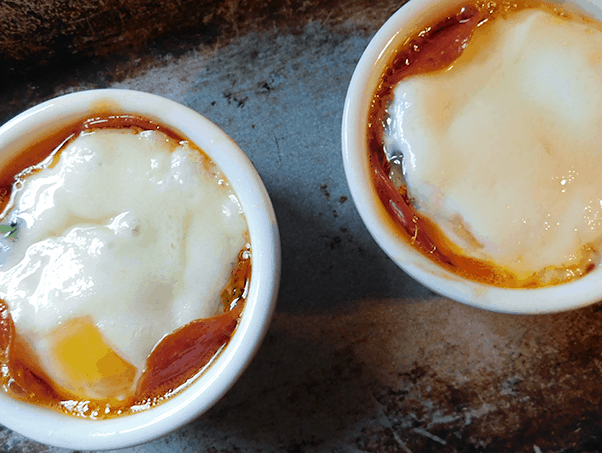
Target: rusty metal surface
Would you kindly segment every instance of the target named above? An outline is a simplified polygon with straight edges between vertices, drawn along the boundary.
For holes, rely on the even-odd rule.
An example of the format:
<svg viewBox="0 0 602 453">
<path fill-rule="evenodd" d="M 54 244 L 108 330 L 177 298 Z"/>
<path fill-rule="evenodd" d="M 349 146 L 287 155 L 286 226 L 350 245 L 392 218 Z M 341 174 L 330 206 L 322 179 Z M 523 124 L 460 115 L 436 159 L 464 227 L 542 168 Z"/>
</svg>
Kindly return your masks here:
<svg viewBox="0 0 602 453">
<path fill-rule="evenodd" d="M 222 127 L 252 159 L 272 196 L 281 229 L 283 252 L 283 279 L 276 315 L 267 337 L 255 360 L 232 390 L 210 411 L 177 432 L 126 452 L 206 452 L 213 453 L 290 452 L 558 452 L 569 453 L 602 451 L 602 308 L 598 305 L 567 313 L 541 316 L 510 316 L 478 310 L 441 298 L 415 283 L 386 258 L 366 232 L 349 196 L 340 159 L 340 124 L 346 88 L 355 65 L 372 34 L 401 3 L 387 0 L 351 0 L 344 2 L 321 0 L 255 2 L 251 0 L 82 2 L 54 1 L 25 2 L 17 0 L 0 4 L 0 78 L 0 121 L 5 121 L 26 108 L 53 96 L 77 90 L 102 87 L 133 88 L 166 96 L 195 109 Z M 66 452 L 30 441 L 0 426 L 0 452 Z"/>
</svg>

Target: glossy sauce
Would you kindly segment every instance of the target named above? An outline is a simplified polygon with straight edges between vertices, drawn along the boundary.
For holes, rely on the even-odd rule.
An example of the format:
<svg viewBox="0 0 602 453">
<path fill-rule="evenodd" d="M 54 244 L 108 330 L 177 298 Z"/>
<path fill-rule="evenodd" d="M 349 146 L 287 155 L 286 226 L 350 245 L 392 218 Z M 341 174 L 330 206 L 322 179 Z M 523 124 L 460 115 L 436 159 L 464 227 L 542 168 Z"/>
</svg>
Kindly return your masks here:
<svg viewBox="0 0 602 453">
<path fill-rule="evenodd" d="M 391 167 L 383 148 L 383 139 L 387 117 L 386 109 L 393 100 L 393 91 L 399 81 L 413 75 L 446 69 L 461 55 L 476 29 L 490 21 L 521 9 L 534 8 L 545 8 L 559 15 L 570 16 L 565 10 L 556 10 L 553 6 L 530 0 L 517 2 L 485 3 L 479 2 L 458 7 L 456 11 L 422 30 L 410 39 L 391 56 L 387 68 L 382 75 L 372 100 L 368 121 L 367 137 L 374 188 L 395 230 L 399 231 L 400 235 L 426 256 L 450 271 L 472 280 L 499 287 L 526 288 L 541 286 L 541 278 L 536 275 L 526 279 L 520 279 L 511 271 L 490 262 L 468 257 L 442 233 L 436 224 L 421 216 L 413 206 L 404 184 L 398 190 L 389 178 Z M 585 273 L 590 272 L 596 266 L 592 265 L 586 268 Z"/>
<path fill-rule="evenodd" d="M 163 338 L 155 347 L 149 356 L 133 396 L 123 401 L 108 400 L 77 401 L 64 399 L 40 376 L 24 364 L 27 353 L 27 348 L 16 332 L 7 303 L 0 299 L 0 386 L 11 396 L 32 403 L 52 408 L 72 415 L 90 418 L 107 418 L 135 412 L 153 407 L 181 390 L 205 369 L 227 344 L 235 331 L 244 307 L 251 271 L 251 252 L 249 244 L 240 252 L 237 264 L 231 274 L 230 280 L 222 292 L 221 299 L 224 312 L 220 315 L 191 322 Z M 63 130 L 49 138 L 46 142 L 37 144 L 11 161 L 0 174 L 0 210 L 5 211 L 10 208 L 9 201 L 13 185 L 25 176 L 55 163 L 64 144 L 84 130 L 100 128 L 134 128 L 140 130 L 158 130 L 179 141 L 184 140 L 171 130 L 146 119 L 132 116 L 105 116 L 88 120 L 83 123 Z"/>
</svg>

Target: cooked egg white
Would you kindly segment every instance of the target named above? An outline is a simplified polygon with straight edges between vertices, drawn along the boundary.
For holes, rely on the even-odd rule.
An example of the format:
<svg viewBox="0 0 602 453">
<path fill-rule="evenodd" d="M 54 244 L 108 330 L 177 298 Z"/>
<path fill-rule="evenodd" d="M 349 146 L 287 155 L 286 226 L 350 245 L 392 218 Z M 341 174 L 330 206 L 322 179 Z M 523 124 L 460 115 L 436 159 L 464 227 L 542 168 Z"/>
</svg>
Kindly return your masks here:
<svg viewBox="0 0 602 453">
<path fill-rule="evenodd" d="M 602 33 L 598 24 L 564 18 L 545 10 L 532 9 L 518 12 L 479 26 L 464 53 L 449 68 L 408 78 L 399 83 L 394 92 L 395 100 L 389 112 L 392 121 L 384 140 L 390 153 L 403 153 L 404 176 L 409 192 L 421 214 L 433 220 L 466 255 L 495 263 L 525 277 L 547 268 L 584 264 L 602 237 L 602 63 Z"/>
<path fill-rule="evenodd" d="M 18 225 L 17 238 L 10 240 L 10 249 L 0 270 L 0 297 L 7 302 L 18 334 L 30 357 L 30 366 L 47 376 L 58 391 L 81 399 L 100 398 L 124 398 L 131 393 L 153 347 L 166 335 L 196 319 L 221 313 L 220 295 L 246 242 L 246 221 L 237 198 L 217 168 L 185 142 L 179 143 L 158 131 L 134 132 L 128 129 L 99 129 L 80 135 L 62 151 L 57 164 L 25 178 L 14 196 L 14 206 L 2 222 Z"/>
</svg>

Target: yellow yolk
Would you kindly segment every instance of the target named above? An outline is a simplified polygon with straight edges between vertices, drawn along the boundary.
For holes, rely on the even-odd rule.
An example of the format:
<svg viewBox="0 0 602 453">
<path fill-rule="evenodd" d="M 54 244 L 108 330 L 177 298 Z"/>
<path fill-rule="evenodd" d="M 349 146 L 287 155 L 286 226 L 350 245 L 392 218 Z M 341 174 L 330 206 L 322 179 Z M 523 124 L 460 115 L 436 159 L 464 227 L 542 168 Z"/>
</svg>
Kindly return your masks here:
<svg viewBox="0 0 602 453">
<path fill-rule="evenodd" d="M 55 369 L 53 383 L 60 388 L 55 388 L 61 395 L 66 393 L 80 399 L 88 399 L 92 396 L 100 399 L 105 398 L 124 397 L 130 393 L 136 376 L 136 368 L 123 359 L 106 343 L 97 327 L 85 318 L 77 318 L 69 321 L 52 332 L 48 339 L 53 358 L 52 362 Z"/>
</svg>

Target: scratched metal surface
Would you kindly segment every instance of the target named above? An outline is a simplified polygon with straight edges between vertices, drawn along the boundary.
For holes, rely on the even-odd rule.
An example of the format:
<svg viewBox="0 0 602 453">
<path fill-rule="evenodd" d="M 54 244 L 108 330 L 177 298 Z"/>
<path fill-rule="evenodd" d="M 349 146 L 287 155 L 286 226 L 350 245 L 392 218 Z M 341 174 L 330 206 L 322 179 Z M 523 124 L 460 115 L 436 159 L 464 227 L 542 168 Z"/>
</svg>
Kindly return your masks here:
<svg viewBox="0 0 602 453">
<path fill-rule="evenodd" d="M 183 428 L 160 439 L 123 452 L 208 452 L 212 453 L 289 452 L 593 452 L 602 450 L 602 359 L 601 355 L 602 307 L 595 306 L 563 314 L 521 317 L 497 314 L 470 308 L 437 296 L 411 280 L 380 251 L 363 226 L 349 196 L 340 159 L 340 123 L 346 87 L 359 56 L 374 32 L 401 4 L 391 0 L 275 0 L 169 1 L 138 0 L 94 2 L 43 0 L 36 2 L 15 1 L 0 3 L 0 119 L 1 123 L 28 107 L 56 95 L 89 88 L 120 87 L 149 91 L 178 101 L 209 117 L 239 143 L 261 173 L 274 203 L 281 230 L 283 253 L 283 277 L 276 315 L 266 339 L 255 360 L 236 385 L 213 409 Z M 0 426 L 0 452 L 66 452 L 27 440 Z"/>
</svg>

